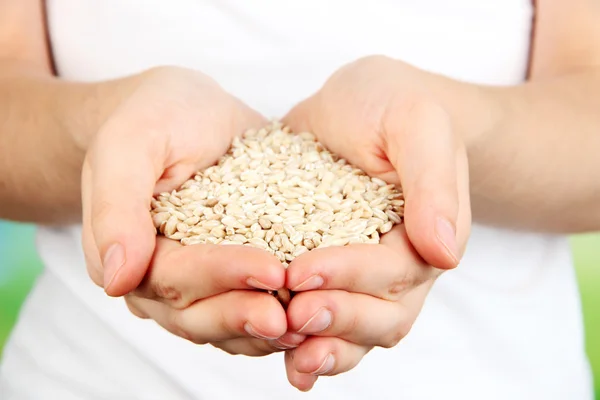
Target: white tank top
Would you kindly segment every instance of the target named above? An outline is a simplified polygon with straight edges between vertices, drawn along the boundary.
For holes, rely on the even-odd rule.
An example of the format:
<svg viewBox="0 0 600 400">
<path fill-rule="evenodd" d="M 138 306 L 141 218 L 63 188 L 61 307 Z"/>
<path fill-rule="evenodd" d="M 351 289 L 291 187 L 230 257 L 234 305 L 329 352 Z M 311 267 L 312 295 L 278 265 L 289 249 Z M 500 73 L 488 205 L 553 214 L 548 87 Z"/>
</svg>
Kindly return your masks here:
<svg viewBox="0 0 600 400">
<path fill-rule="evenodd" d="M 39 250 L 48 270 L 70 289 L 92 317 L 113 328 L 112 333 L 134 351 L 114 362 L 134 365 L 141 361 L 156 368 L 178 389 L 198 399 L 278 398 L 319 399 L 572 399 L 589 398 L 590 382 L 584 347 L 579 298 L 567 240 L 559 236 L 521 233 L 475 225 L 466 255 L 459 269 L 445 274 L 434 287 L 410 335 L 392 350 L 374 349 L 354 371 L 332 378 L 321 378 L 311 393 L 302 395 L 286 382 L 281 353 L 263 358 L 234 357 L 208 346 L 196 346 L 170 335 L 150 321 L 139 320 L 129 314 L 121 299 L 109 299 L 88 280 L 81 251 L 79 225 L 59 230 L 39 229 Z M 528 0 L 352 0 L 255 0 L 246 2 L 229 0 L 48 0 L 48 14 L 52 48 L 59 74 L 66 79 L 87 81 L 109 79 L 164 64 L 175 64 L 204 71 L 235 95 L 269 117 L 281 117 L 292 105 L 317 90 L 331 73 L 344 64 L 362 56 L 379 53 L 402 59 L 419 67 L 461 80 L 496 85 L 518 84 L 525 79 L 533 8 Z M 141 380 L 133 384 L 159 388 L 160 381 Z M 78 330 L 78 320 L 72 320 L 72 330 Z"/>
</svg>

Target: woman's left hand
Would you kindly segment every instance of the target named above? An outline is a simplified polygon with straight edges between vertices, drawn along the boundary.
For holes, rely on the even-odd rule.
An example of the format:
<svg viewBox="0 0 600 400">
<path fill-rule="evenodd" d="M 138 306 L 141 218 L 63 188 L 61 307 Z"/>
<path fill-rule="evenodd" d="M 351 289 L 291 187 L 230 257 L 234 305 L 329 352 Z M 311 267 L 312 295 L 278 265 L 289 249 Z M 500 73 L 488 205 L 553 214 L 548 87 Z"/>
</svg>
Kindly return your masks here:
<svg viewBox="0 0 600 400">
<path fill-rule="evenodd" d="M 290 383 L 301 390 L 309 390 L 321 375 L 330 376 L 352 370 L 374 346 L 391 348 L 407 335 L 419 313 L 426 297 L 435 280 L 443 271 L 426 264 L 410 244 L 403 226 L 399 225 L 383 236 L 379 244 L 355 244 L 344 247 L 330 247 L 314 250 L 300 256 L 289 265 L 287 273 L 287 286 L 297 292 L 288 307 L 288 332 L 296 332 L 308 337 L 297 348 L 287 351 L 285 357 L 286 370 Z"/>
<path fill-rule="evenodd" d="M 447 113 L 430 94 L 436 92 L 430 89 L 444 79 L 396 60 L 376 56 L 361 59 L 338 70 L 318 92 L 292 109 L 283 120 L 295 132 L 310 131 L 331 151 L 373 176 L 402 187 L 405 199 L 404 224 L 383 235 L 380 244 L 352 245 L 340 248 L 324 248 L 304 254 L 293 261 L 288 268 L 286 286 L 298 293 L 288 307 L 288 330 L 309 336 L 301 345 L 286 353 L 286 368 L 289 380 L 298 389 L 309 390 L 319 375 L 333 375 L 352 369 L 373 346 L 392 347 L 407 334 L 416 318 L 433 283 L 442 271 L 456 267 L 461 259 L 470 233 L 471 217 L 467 158 L 464 143 L 456 132 Z"/>
</svg>

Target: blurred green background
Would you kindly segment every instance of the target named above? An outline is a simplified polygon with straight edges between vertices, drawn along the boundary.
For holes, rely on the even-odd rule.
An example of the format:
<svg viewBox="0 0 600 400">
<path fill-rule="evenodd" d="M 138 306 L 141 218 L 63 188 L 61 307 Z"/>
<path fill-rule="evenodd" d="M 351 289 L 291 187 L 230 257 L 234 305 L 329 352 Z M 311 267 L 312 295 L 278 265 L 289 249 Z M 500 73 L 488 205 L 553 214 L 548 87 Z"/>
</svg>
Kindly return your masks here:
<svg viewBox="0 0 600 400">
<path fill-rule="evenodd" d="M 0 354 L 3 345 L 17 316 L 19 308 L 41 268 L 41 264 L 34 247 L 34 227 L 30 225 L 15 224 L 0 221 Z M 587 350 L 594 371 L 596 387 L 596 399 L 600 400 L 600 234 L 591 234 L 574 237 L 572 241 L 575 261 L 580 284 L 586 326 Z"/>
</svg>

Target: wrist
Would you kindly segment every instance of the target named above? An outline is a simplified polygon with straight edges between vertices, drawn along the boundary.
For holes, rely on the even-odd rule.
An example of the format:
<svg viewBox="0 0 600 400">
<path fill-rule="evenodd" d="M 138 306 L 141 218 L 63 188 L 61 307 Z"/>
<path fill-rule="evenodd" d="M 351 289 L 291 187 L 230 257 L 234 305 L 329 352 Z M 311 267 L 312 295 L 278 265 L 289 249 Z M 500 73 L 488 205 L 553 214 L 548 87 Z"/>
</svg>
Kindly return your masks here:
<svg viewBox="0 0 600 400">
<path fill-rule="evenodd" d="M 61 102 L 56 111 L 57 119 L 63 123 L 63 131 L 83 159 L 91 142 L 104 123 L 135 90 L 144 79 L 145 73 L 138 74 L 107 81 L 88 83 L 71 83 L 57 82 L 57 87 L 64 84 L 70 85 L 67 101 Z M 66 92 L 59 89 L 60 94 Z"/>
<path fill-rule="evenodd" d="M 481 85 L 455 80 L 441 75 L 437 75 L 425 72 L 428 76 L 426 80 L 427 97 L 435 101 L 448 113 L 457 138 L 465 147 L 469 161 L 470 179 L 475 187 L 480 179 L 486 179 L 490 155 L 489 150 L 498 139 L 496 134 L 505 120 L 506 108 L 506 96 L 510 89 L 499 87 Z"/>
<path fill-rule="evenodd" d="M 395 67 L 399 84 L 396 91 L 400 93 L 402 98 L 409 99 L 423 99 L 434 102 L 444 109 L 449 115 L 457 137 L 462 140 L 468 151 L 478 144 L 482 138 L 493 129 L 497 122 L 499 113 L 494 88 L 462 81 L 414 67 L 396 59 Z"/>
<path fill-rule="evenodd" d="M 432 75 L 432 84 L 430 96 L 434 99 L 444 108 L 451 118 L 452 124 L 458 139 L 462 141 L 469 155 L 478 149 L 489 133 L 493 131 L 498 123 L 501 114 L 494 88 L 456 80 L 440 75 Z"/>
</svg>

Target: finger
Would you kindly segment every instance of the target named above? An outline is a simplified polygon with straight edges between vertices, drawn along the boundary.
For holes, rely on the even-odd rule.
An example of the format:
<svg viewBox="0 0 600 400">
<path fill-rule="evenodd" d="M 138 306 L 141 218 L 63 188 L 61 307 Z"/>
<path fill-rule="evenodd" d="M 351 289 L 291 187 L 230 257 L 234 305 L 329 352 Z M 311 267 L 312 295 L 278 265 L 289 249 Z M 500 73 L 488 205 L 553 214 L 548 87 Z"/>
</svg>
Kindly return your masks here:
<svg viewBox="0 0 600 400">
<path fill-rule="evenodd" d="M 441 107 L 427 102 L 415 103 L 407 112 L 396 113 L 394 107 L 390 107 L 389 111 L 384 118 L 384 128 L 387 145 L 386 152 L 390 161 L 399 173 L 406 201 L 404 215 L 408 236 L 420 255 L 430 264 L 438 268 L 449 269 L 457 266 L 462 254 L 456 235 L 456 226 L 459 207 L 457 169 L 456 161 L 458 145 L 454 135 L 449 117 Z"/>
<path fill-rule="evenodd" d="M 182 310 L 174 309 L 160 302 L 127 295 L 127 299 L 137 310 L 151 318 L 168 331 L 197 344 L 202 344 L 239 338 L 255 338 L 265 340 L 271 340 L 276 339 L 284 335 L 287 329 L 286 314 L 276 298 L 265 293 L 235 290 L 200 301 Z"/>
<path fill-rule="evenodd" d="M 248 338 L 242 338 L 210 343 L 215 347 L 221 349 L 230 354 L 235 355 L 241 354 L 254 357 L 259 357 L 286 350 L 297 347 L 302 342 L 306 339 L 304 335 L 292 333 L 286 333 L 281 338 L 273 340 L 268 340 Z M 280 340 L 287 345 L 282 347 Z M 297 343 L 292 345 L 291 343 Z"/>
<path fill-rule="evenodd" d="M 296 133 L 307 132 L 313 132 L 314 121 L 312 120 L 316 117 L 316 113 L 310 111 L 315 107 L 315 103 L 318 99 L 317 93 L 316 94 L 296 104 L 281 120 L 283 124 L 290 127 L 291 131 Z"/>
<path fill-rule="evenodd" d="M 280 339 L 268 340 L 249 338 L 241 338 L 211 343 L 213 346 L 233 355 L 245 355 L 255 357 L 259 357 L 286 350 L 297 347 L 305 339 L 304 335 L 292 333 L 285 333 Z M 280 344 L 282 343 L 286 343 L 285 347 Z"/>
<path fill-rule="evenodd" d="M 251 338 L 240 338 L 210 343 L 215 347 L 220 349 L 232 355 L 243 355 L 253 357 L 262 357 L 274 353 L 283 351 L 282 350 L 272 346 L 269 341 Z"/>
<path fill-rule="evenodd" d="M 130 301 L 128 296 L 126 296 L 125 299 L 126 304 L 130 312 L 137 317 L 141 319 L 149 319 L 150 317 L 144 312 L 138 308 Z"/>
<path fill-rule="evenodd" d="M 89 204 L 90 224 L 99 254 L 104 275 L 104 289 L 110 296 L 121 296 L 134 289 L 140 282 L 145 274 L 154 249 L 156 233 L 149 211 L 149 207 L 155 184 L 161 173 L 157 160 L 165 159 L 156 146 L 148 146 L 153 138 L 147 137 L 141 141 L 139 131 L 131 132 L 133 130 L 143 130 L 142 126 L 130 127 L 108 125 L 97 137 L 86 159 L 91 171 L 90 181 L 91 195 Z"/>
<path fill-rule="evenodd" d="M 348 246 L 319 248 L 303 254 L 293 260 L 288 267 L 286 284 L 289 289 L 296 292 L 318 289 L 335 289 L 366 294 L 388 300 L 397 300 L 409 289 L 435 277 L 439 274 L 439 270 L 427 265 L 414 249 L 407 238 L 404 225 L 396 225 L 393 230 L 382 236 L 381 244 L 353 244 Z"/>
<path fill-rule="evenodd" d="M 301 334 L 290 332 L 288 332 L 278 339 L 269 341 L 269 345 L 276 349 L 283 350 L 289 350 L 298 347 L 306 338 L 306 336 Z"/>
<path fill-rule="evenodd" d="M 175 308 L 185 308 L 195 301 L 213 296 L 234 289 L 258 289 L 275 291 L 283 287 L 285 282 L 285 268 L 276 257 L 263 250 L 241 245 L 226 245 L 202 244 L 183 246 L 177 241 L 158 236 L 156 249 L 146 276 L 140 285 L 134 292 L 138 296 L 163 302 Z"/>
<path fill-rule="evenodd" d="M 431 284 L 425 284 L 407 293 L 400 302 L 385 301 L 371 296 L 343 291 L 335 290 L 302 292 L 295 296 L 292 300 L 287 311 L 289 330 L 306 335 L 337 337 L 362 345 L 389 348 L 394 346 L 408 334 L 423 304 L 424 299 Z"/>
<path fill-rule="evenodd" d="M 293 362 L 295 350 L 290 350 L 285 352 L 284 359 L 285 367 L 288 380 L 292 386 L 296 387 L 299 391 L 307 392 L 311 390 L 318 379 L 317 375 L 306 374 L 298 372 L 295 367 Z"/>
<path fill-rule="evenodd" d="M 294 351 L 293 367 L 298 373 L 320 376 L 332 376 L 349 371 L 358 365 L 362 359 L 373 347 L 358 345 L 336 337 L 310 337 Z"/>
</svg>

